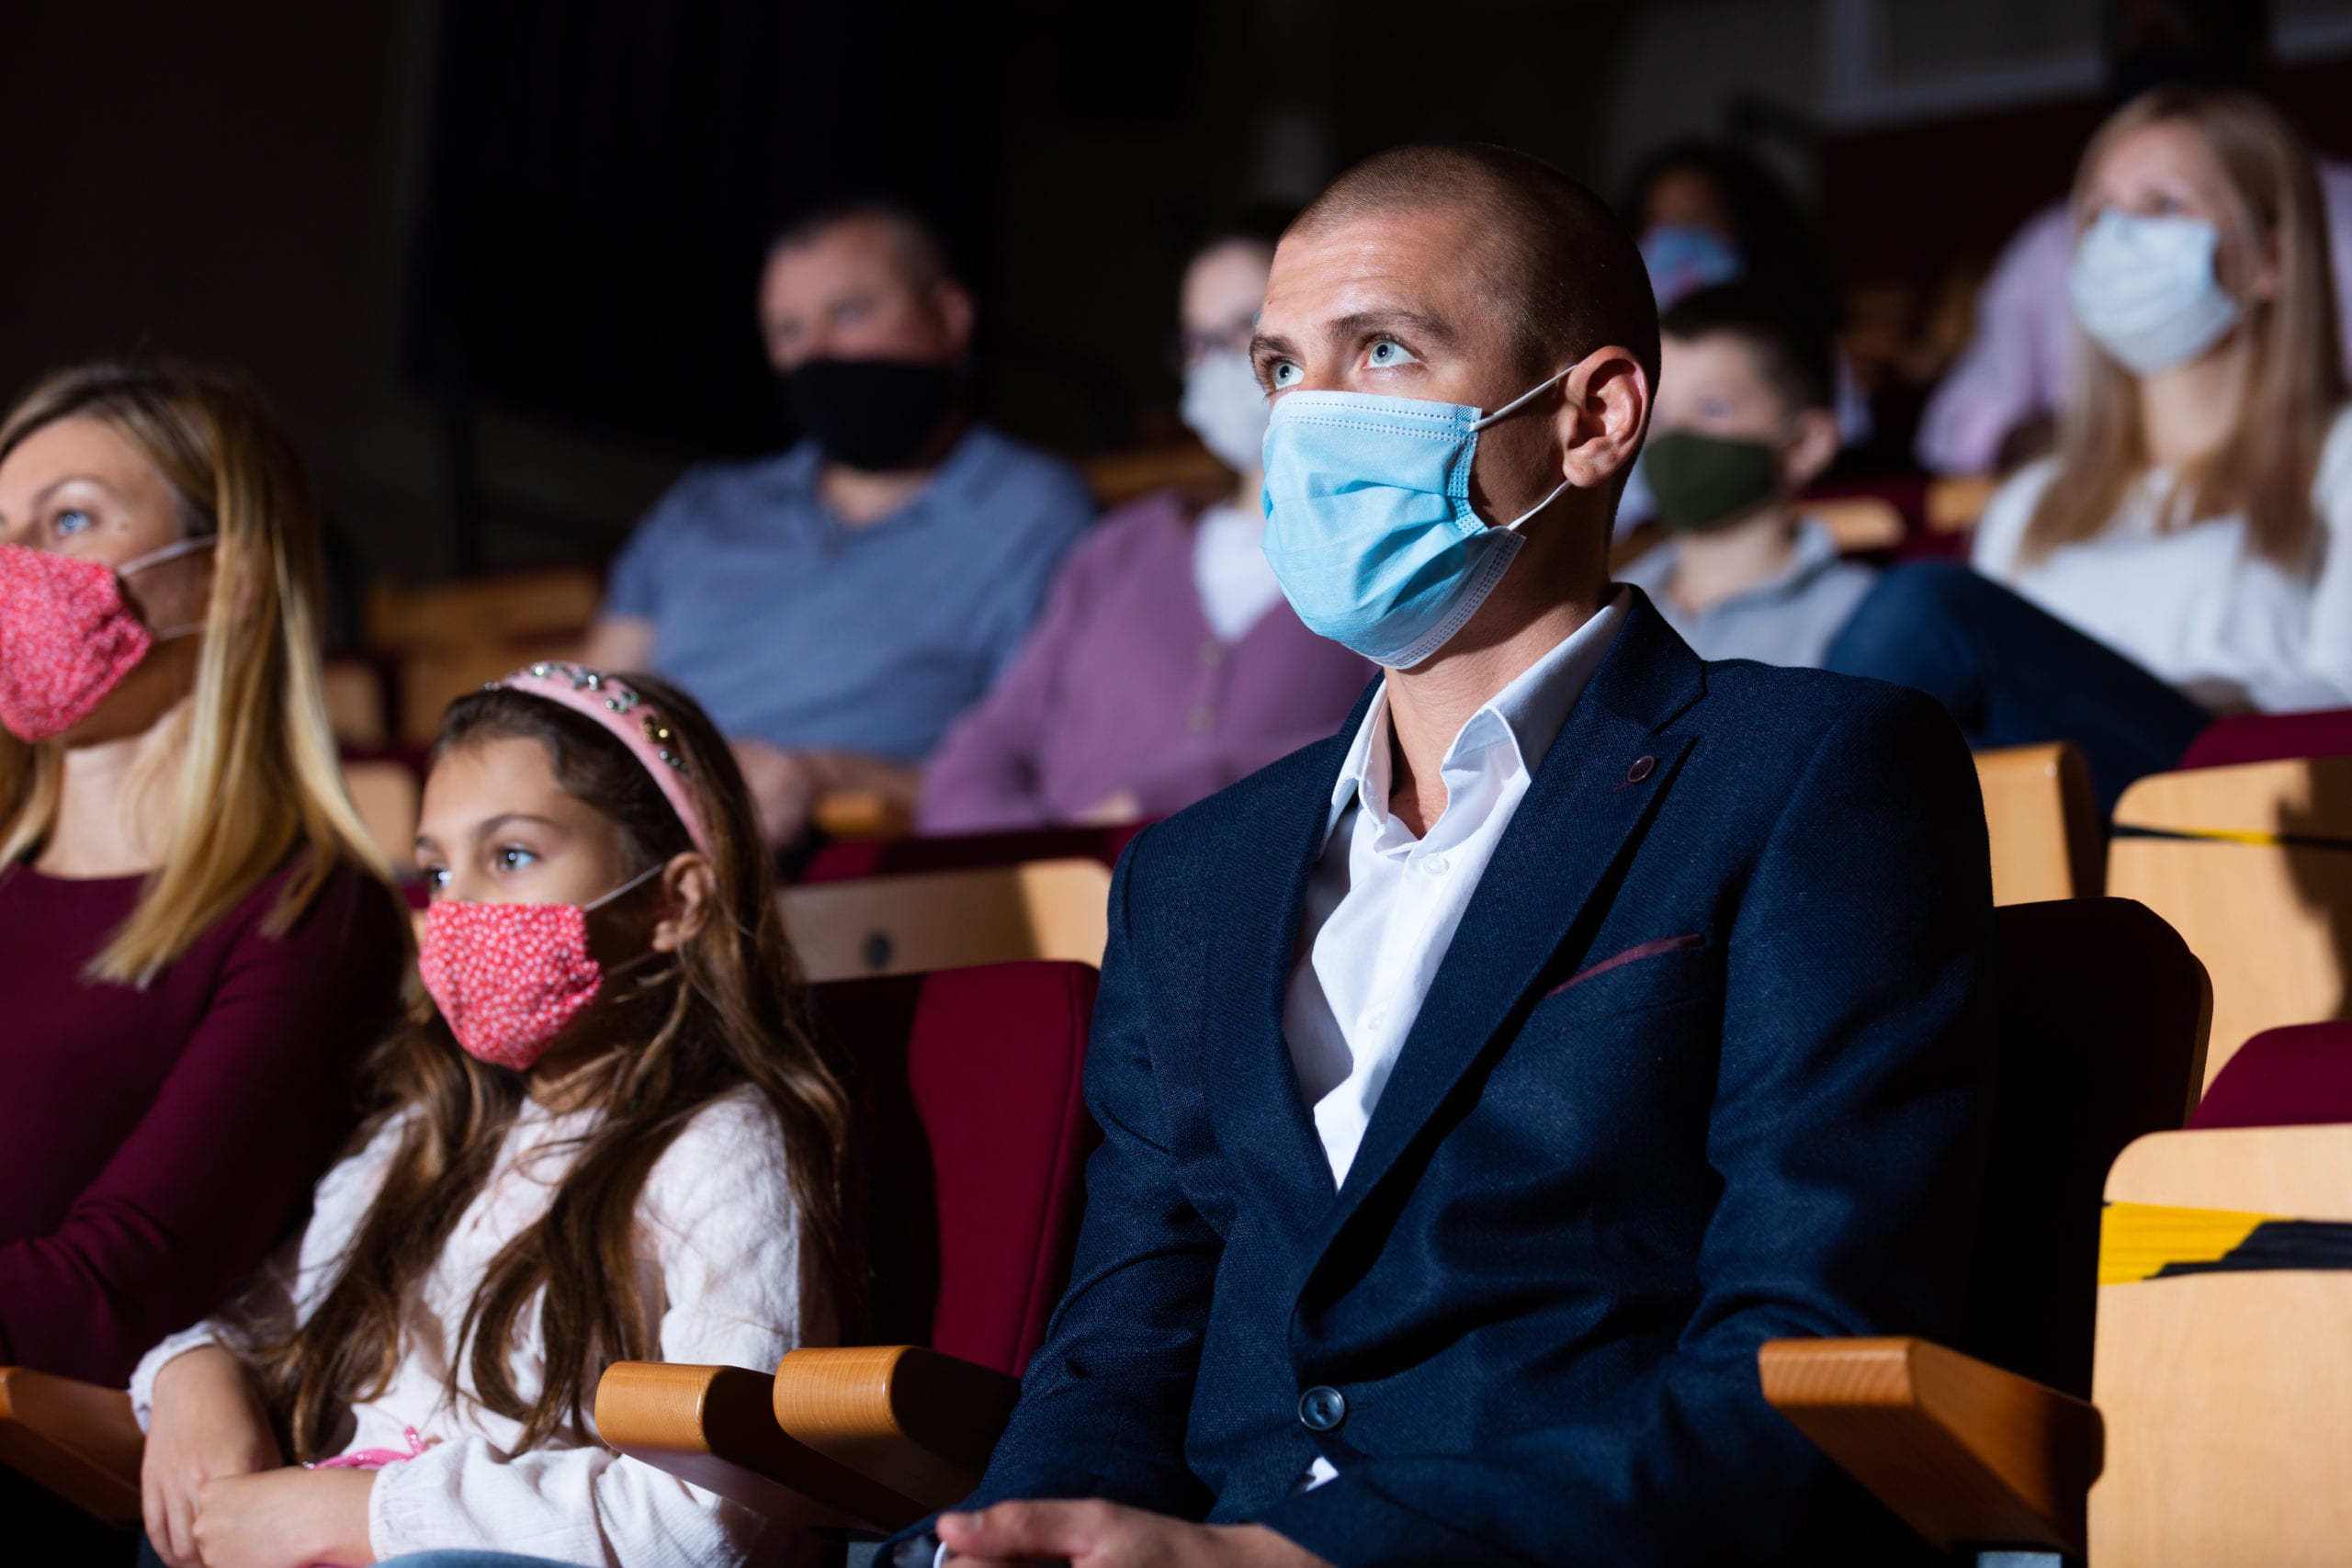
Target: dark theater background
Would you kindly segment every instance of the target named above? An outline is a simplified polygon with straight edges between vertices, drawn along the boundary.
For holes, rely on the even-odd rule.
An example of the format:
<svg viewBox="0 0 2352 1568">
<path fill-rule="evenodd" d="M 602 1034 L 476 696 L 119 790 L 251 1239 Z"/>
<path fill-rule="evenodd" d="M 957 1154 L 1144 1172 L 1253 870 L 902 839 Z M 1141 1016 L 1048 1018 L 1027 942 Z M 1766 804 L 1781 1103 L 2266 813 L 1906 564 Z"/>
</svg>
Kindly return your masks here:
<svg viewBox="0 0 2352 1568">
<path fill-rule="evenodd" d="M 1839 280 L 1849 353 L 1881 408 L 1881 437 L 1851 463 L 1902 462 L 1904 421 L 1965 329 L 1968 292 L 2022 216 L 2064 190 L 2076 149 L 2101 112 L 2096 0 L 1468 0 L 1439 9 L 1392 0 L 1210 0 L 1199 5 L 820 5 L 749 0 L 248 0 L 225 7 L 28 0 L 11 8 L 0 63 L 0 194 L 10 213 L 0 257 L 0 381 L 14 393 L 45 367 L 102 351 L 148 347 L 243 363 L 266 384 L 316 471 L 345 574 L 410 579 L 605 555 L 685 463 L 776 446 L 784 434 L 751 326 L 750 298 L 763 234 L 798 201 L 853 187 L 902 194 L 939 218 L 982 296 L 981 355 L 990 411 L 1012 432 L 1079 458 L 1182 439 L 1167 350 L 1173 285 L 1187 239 L 1238 205 L 1300 200 L 1353 158 L 1408 137 L 1488 138 L 1535 152 L 1611 194 L 1652 147 L 1687 134 L 1727 134 L 1767 159 L 1813 200 Z M 2352 153 L 2352 5 L 2286 0 L 2277 6 L 2278 93 L 2320 151 Z"/>
</svg>

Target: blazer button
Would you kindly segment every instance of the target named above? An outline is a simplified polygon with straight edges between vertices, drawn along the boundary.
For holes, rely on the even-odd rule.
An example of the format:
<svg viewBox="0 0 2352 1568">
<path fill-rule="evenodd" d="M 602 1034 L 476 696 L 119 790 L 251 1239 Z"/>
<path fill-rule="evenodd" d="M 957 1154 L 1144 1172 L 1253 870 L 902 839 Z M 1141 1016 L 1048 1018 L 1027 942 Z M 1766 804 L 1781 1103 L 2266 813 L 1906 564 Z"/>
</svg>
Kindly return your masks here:
<svg viewBox="0 0 2352 1568">
<path fill-rule="evenodd" d="M 1298 1407 L 1301 1423 L 1310 1431 L 1328 1432 L 1340 1427 L 1346 1417 L 1346 1400 L 1340 1391 L 1328 1386 L 1317 1385 L 1305 1391 L 1300 1399 Z"/>
</svg>

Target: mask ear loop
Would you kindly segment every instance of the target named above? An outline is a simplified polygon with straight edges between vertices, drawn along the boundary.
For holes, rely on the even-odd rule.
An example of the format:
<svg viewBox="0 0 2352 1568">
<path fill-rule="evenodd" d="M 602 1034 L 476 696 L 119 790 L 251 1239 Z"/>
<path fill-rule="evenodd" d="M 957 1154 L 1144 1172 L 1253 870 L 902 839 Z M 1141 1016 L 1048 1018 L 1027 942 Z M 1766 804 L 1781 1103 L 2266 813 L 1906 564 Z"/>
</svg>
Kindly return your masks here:
<svg viewBox="0 0 2352 1568">
<path fill-rule="evenodd" d="M 207 536 L 183 540 L 137 558 L 116 568 L 115 574 L 118 580 L 126 579 L 136 572 L 217 547 L 218 536 Z M 175 639 L 202 632 L 205 622 L 199 621 L 171 628 L 153 632 L 153 640 L 159 642 Z"/>
<path fill-rule="evenodd" d="M 582 907 L 582 913 L 592 912 L 612 902 L 650 880 L 666 869 L 667 862 L 662 861 L 650 865 L 639 874 Z"/>
<path fill-rule="evenodd" d="M 606 906 L 662 874 L 666 868 L 669 862 L 660 860 L 637 875 L 582 908 L 583 915 Z M 638 968 L 662 955 L 649 949 L 606 970 L 606 978 L 614 978 Z"/>
<path fill-rule="evenodd" d="M 1503 406 L 1471 422 L 1468 428 L 1476 434 L 1536 399 L 1556 384 L 1573 370 L 1574 366 L 1563 368 Z M 1537 503 L 1509 523 L 1497 525 L 1501 532 L 1516 532 L 1528 521 L 1544 510 L 1571 485 L 1565 477 L 1558 486 Z"/>
</svg>

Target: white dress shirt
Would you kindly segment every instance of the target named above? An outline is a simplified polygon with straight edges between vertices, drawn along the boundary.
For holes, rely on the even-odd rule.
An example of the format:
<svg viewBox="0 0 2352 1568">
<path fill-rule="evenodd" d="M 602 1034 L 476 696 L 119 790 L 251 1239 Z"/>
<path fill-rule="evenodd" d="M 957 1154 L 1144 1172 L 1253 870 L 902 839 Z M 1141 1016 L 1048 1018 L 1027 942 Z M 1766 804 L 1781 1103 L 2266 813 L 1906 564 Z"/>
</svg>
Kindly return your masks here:
<svg viewBox="0 0 2352 1568">
<path fill-rule="evenodd" d="M 1261 547 L 1266 517 L 1226 502 L 1207 507 L 1196 523 L 1193 566 L 1195 589 L 1204 618 L 1217 639 L 1227 644 L 1237 643 L 1282 597 L 1282 590 Z"/>
<path fill-rule="evenodd" d="M 1386 687 L 1375 693 L 1333 789 L 1327 844 L 1311 875 L 1302 915 L 1302 954 L 1292 974 L 1283 1012 L 1283 1032 L 1335 1180 L 1343 1183 L 1388 1077 L 1476 887 L 1541 761 L 1622 626 L 1628 592 L 1621 588 L 1608 605 L 1480 707 L 1460 729 L 1440 763 L 1447 804 L 1423 838 L 1416 839 L 1387 809 L 1393 761 Z"/>
</svg>

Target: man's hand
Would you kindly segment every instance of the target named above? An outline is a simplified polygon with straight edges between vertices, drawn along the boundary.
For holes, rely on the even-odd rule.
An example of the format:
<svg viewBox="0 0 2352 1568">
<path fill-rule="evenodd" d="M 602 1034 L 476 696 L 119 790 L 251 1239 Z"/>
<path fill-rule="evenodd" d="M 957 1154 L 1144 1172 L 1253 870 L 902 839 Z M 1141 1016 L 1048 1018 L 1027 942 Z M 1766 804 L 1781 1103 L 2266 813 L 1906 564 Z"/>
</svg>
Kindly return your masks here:
<svg viewBox="0 0 2352 1568">
<path fill-rule="evenodd" d="M 202 1568 L 307 1568 L 330 1562 L 340 1568 L 363 1568 L 376 1562 L 368 1536 L 368 1501 L 375 1476 L 368 1471 L 286 1468 L 249 1475 L 220 1478 L 205 1483 L 199 1493 L 193 1534 Z"/>
<path fill-rule="evenodd" d="M 1073 1568 L 1329 1568 L 1327 1562 L 1263 1526 L 1206 1526 L 1101 1501 L 1006 1502 L 973 1514 L 942 1514 L 935 1528 L 959 1568 L 1012 1568 L 1040 1559 L 1066 1559 Z"/>
<path fill-rule="evenodd" d="M 805 832 L 819 784 L 802 759 L 766 742 L 752 739 L 736 739 L 729 742 L 754 807 L 763 840 L 770 850 L 782 850 L 797 842 Z"/>
<path fill-rule="evenodd" d="M 206 1345 L 169 1360 L 155 1376 L 153 1409 L 141 1465 L 142 1523 L 156 1553 L 172 1568 L 198 1568 L 200 1559 L 194 1529 L 201 1488 L 211 1480 L 274 1469 L 284 1462 L 264 1410 L 242 1363 L 225 1348 Z"/>
<path fill-rule="evenodd" d="M 1081 826 L 1120 826 L 1137 821 L 1143 815 L 1139 801 L 1132 790 L 1116 790 L 1076 816 L 1073 821 Z"/>
</svg>

